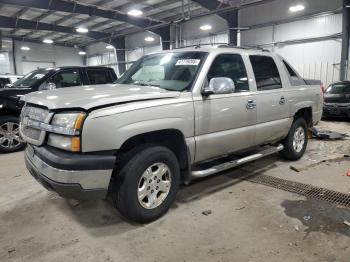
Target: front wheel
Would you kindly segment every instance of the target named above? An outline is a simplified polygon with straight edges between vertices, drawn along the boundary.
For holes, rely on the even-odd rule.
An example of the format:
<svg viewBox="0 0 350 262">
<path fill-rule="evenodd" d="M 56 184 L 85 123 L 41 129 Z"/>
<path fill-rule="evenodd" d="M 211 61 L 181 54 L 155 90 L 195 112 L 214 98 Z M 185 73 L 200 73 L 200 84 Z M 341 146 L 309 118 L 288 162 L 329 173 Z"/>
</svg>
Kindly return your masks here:
<svg viewBox="0 0 350 262">
<path fill-rule="evenodd" d="M 159 146 L 149 146 L 128 159 L 120 171 L 116 171 L 112 192 L 112 197 L 115 204 L 120 213 L 125 217 L 130 220 L 141 223 L 145 223 L 153 221 L 157 219 L 167 212 L 171 205 L 174 201 L 179 187 L 180 179 L 180 170 L 177 158 L 172 151 L 165 147 Z"/>
<path fill-rule="evenodd" d="M 307 132 L 307 125 L 306 121 L 302 118 L 299 118 L 294 121 L 292 125 L 289 133 L 287 137 L 283 143 L 284 147 L 280 154 L 286 159 L 295 161 L 301 158 L 305 152 L 307 145 L 308 141 Z"/>
<path fill-rule="evenodd" d="M 20 137 L 19 132 L 19 121 L 17 117 L 11 116 L 1 116 L 0 119 L 0 152 L 3 153 L 9 153 L 13 152 L 18 151 L 24 148 L 25 145 Z"/>
</svg>

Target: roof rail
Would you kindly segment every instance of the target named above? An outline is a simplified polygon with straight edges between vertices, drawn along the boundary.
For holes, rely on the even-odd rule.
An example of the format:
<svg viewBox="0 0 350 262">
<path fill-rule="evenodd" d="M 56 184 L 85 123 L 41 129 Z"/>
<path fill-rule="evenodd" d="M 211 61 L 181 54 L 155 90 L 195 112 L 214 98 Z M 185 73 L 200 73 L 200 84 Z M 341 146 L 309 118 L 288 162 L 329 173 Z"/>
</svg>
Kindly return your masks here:
<svg viewBox="0 0 350 262">
<path fill-rule="evenodd" d="M 210 43 L 204 44 L 198 43 L 198 44 L 183 46 L 175 48 L 173 48 L 174 50 L 177 49 L 181 49 L 186 48 L 193 47 L 196 49 L 198 49 L 205 46 L 216 46 L 219 48 L 234 48 L 248 50 L 259 50 L 263 52 L 270 52 L 270 50 L 257 46 L 239 46 L 231 44 L 223 43 L 215 43 L 217 44 Z"/>
<path fill-rule="evenodd" d="M 248 50 L 253 50 L 251 49 L 259 50 L 263 52 L 270 52 L 270 50 L 262 48 L 258 46 L 239 46 L 231 44 L 222 44 L 217 46 L 219 47 L 217 48 L 234 48 Z"/>
<path fill-rule="evenodd" d="M 219 43 L 215 44 L 211 43 L 207 43 L 203 44 L 199 43 L 197 44 L 182 46 L 175 48 L 171 48 L 174 49 L 180 49 L 193 47 L 197 49 L 202 48 L 200 47 L 211 46 L 222 45 L 226 43 Z"/>
</svg>

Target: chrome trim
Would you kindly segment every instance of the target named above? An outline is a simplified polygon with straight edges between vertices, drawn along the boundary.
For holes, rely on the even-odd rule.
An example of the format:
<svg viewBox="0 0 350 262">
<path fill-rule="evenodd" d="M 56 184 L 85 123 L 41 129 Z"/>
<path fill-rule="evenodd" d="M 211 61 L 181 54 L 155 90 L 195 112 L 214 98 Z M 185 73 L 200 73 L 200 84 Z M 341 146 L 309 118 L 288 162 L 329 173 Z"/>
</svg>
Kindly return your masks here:
<svg viewBox="0 0 350 262">
<path fill-rule="evenodd" d="M 80 131 L 76 129 L 74 129 L 58 126 L 51 125 L 46 123 L 35 120 L 30 119 L 26 117 L 22 119 L 22 121 L 24 125 L 35 129 L 47 132 L 58 134 L 71 136 L 75 136 L 80 135 Z"/>
<path fill-rule="evenodd" d="M 25 158 L 31 167 L 38 173 L 56 182 L 62 183 L 73 184 L 80 184 L 83 189 L 108 189 L 109 184 L 113 169 L 103 170 L 62 170 L 52 167 L 43 161 L 38 157 L 34 153 L 33 149 L 29 145 L 25 152 Z"/>
<path fill-rule="evenodd" d="M 208 169 L 195 171 L 192 171 L 191 176 L 195 178 L 200 178 L 209 176 L 232 168 L 243 164 L 248 162 L 253 161 L 258 159 L 278 152 L 283 150 L 284 146 L 281 144 L 276 147 L 272 147 L 264 150 L 259 153 L 248 156 L 240 159 L 234 160 L 214 166 Z"/>
</svg>

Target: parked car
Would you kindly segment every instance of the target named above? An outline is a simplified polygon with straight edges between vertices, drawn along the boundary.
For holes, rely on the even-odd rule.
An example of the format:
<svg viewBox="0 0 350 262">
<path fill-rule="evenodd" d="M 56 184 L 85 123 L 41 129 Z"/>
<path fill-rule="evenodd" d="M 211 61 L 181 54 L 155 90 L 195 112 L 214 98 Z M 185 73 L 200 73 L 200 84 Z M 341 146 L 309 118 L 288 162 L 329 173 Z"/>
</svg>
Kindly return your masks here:
<svg viewBox="0 0 350 262">
<path fill-rule="evenodd" d="M 173 50 L 144 56 L 139 60 L 113 85 L 97 86 L 93 88 L 81 87 L 68 90 L 57 90 L 26 95 L 24 99 L 26 103 L 21 115 L 21 133 L 28 146 L 25 152 L 25 162 L 30 173 L 47 188 L 67 198 L 84 199 L 96 199 L 105 198 L 109 190 L 115 204 L 122 215 L 131 220 L 144 223 L 155 220 L 165 213 L 174 201 L 180 183 L 189 184 L 192 178 L 204 177 L 279 151 L 286 160 L 297 160 L 304 155 L 307 144 L 307 128 L 319 123 L 322 113 L 322 94 L 320 85 L 307 85 L 288 63 L 276 54 L 255 50 L 223 47 L 219 48 L 193 48 Z M 223 161 L 223 156 L 239 155 L 244 151 L 244 156 Z M 247 156 L 247 150 L 259 150 Z"/>
<path fill-rule="evenodd" d="M 12 75 L 6 74 L 4 75 L 0 75 L 0 89 L 2 88 L 11 86 L 12 84 L 24 76 L 16 75 Z"/>
<path fill-rule="evenodd" d="M 325 90 L 324 97 L 324 102 L 323 117 L 343 117 L 350 118 L 350 81 L 343 81 L 341 82 L 337 82 L 332 84 Z"/>
<path fill-rule="evenodd" d="M 0 89 L 0 153 L 7 153 L 17 151 L 23 148 L 25 144 L 24 144 L 19 135 L 19 116 L 24 103 L 19 99 L 24 95 L 32 92 L 52 89 L 85 85 L 105 84 L 114 82 L 117 78 L 113 69 L 105 67 L 62 67 L 54 69 L 50 68 L 36 70 L 28 74 L 14 83 L 10 88 Z"/>
</svg>

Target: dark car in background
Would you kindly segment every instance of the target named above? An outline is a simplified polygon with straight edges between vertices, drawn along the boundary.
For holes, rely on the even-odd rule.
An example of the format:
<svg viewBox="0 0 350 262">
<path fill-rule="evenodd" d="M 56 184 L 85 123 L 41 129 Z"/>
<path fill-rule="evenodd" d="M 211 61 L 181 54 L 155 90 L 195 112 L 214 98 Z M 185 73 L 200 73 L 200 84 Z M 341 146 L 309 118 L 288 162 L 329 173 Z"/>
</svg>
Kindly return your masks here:
<svg viewBox="0 0 350 262">
<path fill-rule="evenodd" d="M 23 76 L 18 75 L 14 75 L 4 74 L 5 75 L 0 75 L 0 88 L 4 88 L 8 86 L 10 86 L 15 82 L 19 80 L 19 79 L 23 77 Z"/>
<path fill-rule="evenodd" d="M 0 89 L 0 153 L 7 153 L 17 151 L 23 148 L 25 144 L 22 141 L 19 135 L 19 116 L 24 103 L 20 101 L 21 97 L 31 92 L 76 86 L 104 84 L 112 83 L 117 80 L 117 76 L 112 68 L 104 67 L 60 67 L 55 69 L 51 68 L 41 69 L 35 70 L 28 74 L 11 85 L 4 88 Z"/>
<path fill-rule="evenodd" d="M 324 96 L 324 102 L 323 117 L 343 117 L 350 118 L 350 81 L 342 81 L 331 84 L 325 91 Z"/>
</svg>

